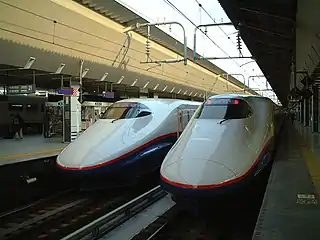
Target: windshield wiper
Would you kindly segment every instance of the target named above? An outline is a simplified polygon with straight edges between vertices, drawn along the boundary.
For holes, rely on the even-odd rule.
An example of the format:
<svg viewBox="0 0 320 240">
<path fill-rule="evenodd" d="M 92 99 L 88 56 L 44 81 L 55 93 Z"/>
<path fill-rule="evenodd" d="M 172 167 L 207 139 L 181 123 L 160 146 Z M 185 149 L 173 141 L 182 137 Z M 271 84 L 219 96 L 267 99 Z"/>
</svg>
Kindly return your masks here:
<svg viewBox="0 0 320 240">
<path fill-rule="evenodd" d="M 221 124 L 226 121 L 230 119 L 231 118 L 226 118 L 222 120 L 218 123 Z"/>
<path fill-rule="evenodd" d="M 117 118 L 111 121 L 111 123 L 113 123 L 121 118 Z"/>
</svg>

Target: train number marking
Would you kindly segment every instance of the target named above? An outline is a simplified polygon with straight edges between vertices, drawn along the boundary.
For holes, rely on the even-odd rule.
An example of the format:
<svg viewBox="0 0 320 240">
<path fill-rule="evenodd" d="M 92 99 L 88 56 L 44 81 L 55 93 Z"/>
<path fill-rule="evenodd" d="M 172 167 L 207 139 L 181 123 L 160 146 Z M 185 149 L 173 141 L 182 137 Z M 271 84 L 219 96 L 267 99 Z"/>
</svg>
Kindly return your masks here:
<svg viewBox="0 0 320 240">
<path fill-rule="evenodd" d="M 296 203 L 299 204 L 309 204 L 307 205 L 314 204 L 318 204 L 318 202 L 315 195 L 313 194 L 303 194 L 299 193 L 298 195 L 297 193 L 297 198 Z"/>
</svg>

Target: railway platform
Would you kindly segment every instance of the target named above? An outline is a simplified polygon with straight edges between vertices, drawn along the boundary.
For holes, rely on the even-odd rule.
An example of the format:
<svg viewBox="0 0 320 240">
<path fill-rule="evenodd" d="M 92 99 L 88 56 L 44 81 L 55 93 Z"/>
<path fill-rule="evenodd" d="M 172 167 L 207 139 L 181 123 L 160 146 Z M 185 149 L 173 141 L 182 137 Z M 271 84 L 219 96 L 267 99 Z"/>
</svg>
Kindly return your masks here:
<svg viewBox="0 0 320 240">
<path fill-rule="evenodd" d="M 302 126 L 299 122 L 292 124 L 288 122 L 285 125 L 280 137 L 281 146 L 279 148 L 274 161 L 263 201 L 257 221 L 252 240 L 283 240 L 287 239 L 294 240 L 307 239 L 312 240 L 320 239 L 320 230 L 318 226 L 320 219 L 319 193 L 320 189 L 320 146 L 319 141 L 320 133 L 311 133 L 311 128 Z"/>
<path fill-rule="evenodd" d="M 35 160 L 43 158 L 52 157 L 58 155 L 69 143 L 61 143 L 61 137 L 55 138 L 56 137 L 50 138 L 45 138 L 41 135 L 36 135 L 34 136 L 25 136 L 24 139 L 19 140 L 7 139 L 0 139 L 0 166 L 16 163 L 28 161 Z"/>
</svg>

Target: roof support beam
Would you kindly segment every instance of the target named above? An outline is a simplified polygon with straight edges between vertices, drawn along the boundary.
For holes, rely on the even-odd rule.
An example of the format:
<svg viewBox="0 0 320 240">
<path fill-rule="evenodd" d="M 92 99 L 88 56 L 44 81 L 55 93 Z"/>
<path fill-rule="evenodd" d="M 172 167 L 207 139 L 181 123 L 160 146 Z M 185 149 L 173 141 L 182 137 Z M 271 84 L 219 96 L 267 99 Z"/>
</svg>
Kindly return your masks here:
<svg viewBox="0 0 320 240">
<path fill-rule="evenodd" d="M 256 10 L 247 8 L 240 8 L 241 11 L 245 11 L 256 14 L 262 15 L 273 18 L 276 18 L 283 21 L 288 21 L 294 23 L 294 20 L 292 19 L 281 16 L 280 16 L 273 14 L 268 13 Z"/>
<path fill-rule="evenodd" d="M 260 43 L 267 46 L 271 48 L 274 48 L 281 51 L 291 51 L 293 50 L 287 47 L 282 46 L 277 44 L 268 43 L 264 41 L 254 39 L 254 41 L 257 41 L 255 42 Z"/>
<path fill-rule="evenodd" d="M 251 25 L 249 25 L 244 23 L 241 25 L 251 29 L 262 32 L 269 34 L 278 36 L 283 38 L 290 39 L 292 38 L 292 36 L 286 35 L 276 32 L 272 32 L 268 30 L 258 27 Z"/>
</svg>

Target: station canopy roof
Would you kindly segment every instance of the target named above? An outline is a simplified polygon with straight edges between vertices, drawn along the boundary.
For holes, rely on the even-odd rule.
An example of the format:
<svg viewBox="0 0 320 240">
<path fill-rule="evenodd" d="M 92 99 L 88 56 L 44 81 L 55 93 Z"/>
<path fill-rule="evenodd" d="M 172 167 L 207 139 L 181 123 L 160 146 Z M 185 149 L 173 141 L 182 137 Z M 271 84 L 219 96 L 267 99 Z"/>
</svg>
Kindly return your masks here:
<svg viewBox="0 0 320 240">
<path fill-rule="evenodd" d="M 254 1 L 250 0 L 218 0 L 232 22 L 240 31 L 241 36 L 247 46 L 278 97 L 283 105 L 287 105 L 287 97 L 289 92 L 291 69 L 291 65 L 296 49 L 296 33 L 295 35 L 296 24 L 297 0 L 272 0 L 264 1 L 258 0 Z"/>
<path fill-rule="evenodd" d="M 124 6 L 114 0 L 73 0 L 100 14 L 126 27 L 134 25 L 137 23 L 148 23 L 148 21 Z M 151 27 L 151 40 L 183 56 L 184 45 L 180 42 L 163 31 L 155 27 Z M 203 67 L 210 71 L 214 72 L 216 74 L 228 74 L 226 72 L 207 60 L 201 60 L 198 64 Z M 239 81 L 231 76 L 227 79 L 231 82 L 242 88 L 244 87 L 244 84 Z M 133 30 L 145 37 L 147 36 L 147 30 L 148 29 L 144 28 Z M 188 47 L 188 58 L 191 62 L 193 59 L 193 50 Z M 256 94 L 253 90 L 249 90 L 252 94 Z"/>
</svg>

